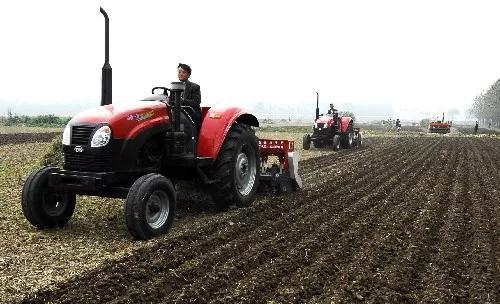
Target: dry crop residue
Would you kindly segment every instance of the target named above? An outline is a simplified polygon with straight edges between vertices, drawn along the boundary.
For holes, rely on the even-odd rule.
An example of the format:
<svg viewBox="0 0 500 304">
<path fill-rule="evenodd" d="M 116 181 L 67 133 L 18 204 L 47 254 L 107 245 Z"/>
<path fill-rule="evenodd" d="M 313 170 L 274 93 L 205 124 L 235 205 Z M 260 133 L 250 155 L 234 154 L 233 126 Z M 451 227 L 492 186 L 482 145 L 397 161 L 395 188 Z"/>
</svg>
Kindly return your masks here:
<svg viewBox="0 0 500 304">
<path fill-rule="evenodd" d="M 300 192 L 282 196 L 263 196 L 250 208 L 234 210 L 218 215 L 209 214 L 187 215 L 195 220 L 193 226 L 185 225 L 182 232 L 166 236 L 150 246 L 139 249 L 119 260 L 107 262 L 95 269 L 67 281 L 56 284 L 25 299 L 23 303 L 100 303 L 108 301 L 115 303 L 295 303 L 366 302 L 399 303 L 403 302 L 496 303 L 500 301 L 499 241 L 500 233 L 500 141 L 486 138 L 437 137 L 378 137 L 363 147 L 307 159 L 299 163 L 305 188 Z"/>
</svg>

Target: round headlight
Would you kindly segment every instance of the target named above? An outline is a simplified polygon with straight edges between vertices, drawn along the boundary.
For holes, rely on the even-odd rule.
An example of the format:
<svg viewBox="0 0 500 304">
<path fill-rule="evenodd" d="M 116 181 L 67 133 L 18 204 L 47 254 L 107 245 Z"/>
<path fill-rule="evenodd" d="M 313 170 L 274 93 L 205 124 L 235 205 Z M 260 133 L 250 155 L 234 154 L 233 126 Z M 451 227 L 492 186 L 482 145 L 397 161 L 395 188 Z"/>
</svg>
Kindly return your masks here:
<svg viewBox="0 0 500 304">
<path fill-rule="evenodd" d="M 66 125 L 66 126 L 63 133 L 62 142 L 63 145 L 70 145 L 71 132 L 70 134 L 71 127 L 68 125 Z"/>
<path fill-rule="evenodd" d="M 92 138 L 91 143 L 91 147 L 101 147 L 106 146 L 109 142 L 111 138 L 111 130 L 109 126 L 103 126 L 96 130 Z"/>
</svg>

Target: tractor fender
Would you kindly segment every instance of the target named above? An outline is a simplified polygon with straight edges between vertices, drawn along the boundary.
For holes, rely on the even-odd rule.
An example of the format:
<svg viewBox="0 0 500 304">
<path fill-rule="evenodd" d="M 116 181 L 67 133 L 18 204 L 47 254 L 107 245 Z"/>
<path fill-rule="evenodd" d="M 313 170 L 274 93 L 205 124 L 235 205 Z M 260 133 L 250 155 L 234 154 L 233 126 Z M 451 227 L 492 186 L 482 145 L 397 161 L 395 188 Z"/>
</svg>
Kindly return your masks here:
<svg viewBox="0 0 500 304">
<path fill-rule="evenodd" d="M 342 133 L 346 133 L 348 131 L 348 127 L 353 121 L 354 120 L 350 117 L 341 117 L 341 127 L 340 132 Z"/>
<path fill-rule="evenodd" d="M 258 127 L 259 123 L 255 116 L 240 108 L 234 107 L 223 109 L 214 109 L 210 108 L 205 115 L 204 115 L 197 145 L 198 156 L 203 157 L 209 157 L 215 160 L 224 141 L 232 125 L 237 122 L 251 126 Z"/>
</svg>

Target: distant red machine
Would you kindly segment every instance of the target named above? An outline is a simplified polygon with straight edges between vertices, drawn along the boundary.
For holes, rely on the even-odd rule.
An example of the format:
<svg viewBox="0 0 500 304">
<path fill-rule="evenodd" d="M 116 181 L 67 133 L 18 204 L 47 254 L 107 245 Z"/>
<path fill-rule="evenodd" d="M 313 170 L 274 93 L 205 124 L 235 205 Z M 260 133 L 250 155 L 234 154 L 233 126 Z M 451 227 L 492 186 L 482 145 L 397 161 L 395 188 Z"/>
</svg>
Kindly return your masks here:
<svg viewBox="0 0 500 304">
<path fill-rule="evenodd" d="M 429 132 L 432 133 L 441 133 L 443 134 L 450 133 L 451 129 L 452 123 L 451 121 L 446 121 L 445 123 L 444 117 L 444 113 L 443 111 L 442 120 L 435 120 L 430 122 L 428 128 Z"/>
<path fill-rule="evenodd" d="M 311 142 L 315 148 L 321 148 L 329 145 L 334 150 L 338 150 L 341 148 L 349 148 L 355 146 L 361 146 L 362 140 L 360 129 L 354 127 L 354 120 L 350 117 L 344 116 L 346 117 L 339 116 L 338 112 L 336 113 L 319 114 L 319 95 L 316 91 L 317 97 L 316 117 L 315 119 L 312 134 L 305 134 L 303 137 L 303 149 L 306 150 L 310 149 Z"/>
</svg>

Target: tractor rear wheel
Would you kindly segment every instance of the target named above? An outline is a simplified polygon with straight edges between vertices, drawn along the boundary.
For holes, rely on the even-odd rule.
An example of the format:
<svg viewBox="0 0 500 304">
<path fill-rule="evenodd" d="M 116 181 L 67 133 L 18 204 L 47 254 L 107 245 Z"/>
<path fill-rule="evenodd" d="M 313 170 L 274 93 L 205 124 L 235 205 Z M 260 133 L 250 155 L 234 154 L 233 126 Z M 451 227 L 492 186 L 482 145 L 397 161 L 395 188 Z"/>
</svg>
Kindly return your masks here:
<svg viewBox="0 0 500 304">
<path fill-rule="evenodd" d="M 352 124 L 349 124 L 347 132 L 343 136 L 342 134 L 342 139 L 341 143 L 343 148 L 347 149 L 353 146 L 354 140 L 354 130 Z"/>
<path fill-rule="evenodd" d="M 160 174 L 152 173 L 141 177 L 134 182 L 128 193 L 125 203 L 125 215 L 126 225 L 129 232 L 135 239 L 146 240 L 164 233 L 168 231 L 174 219 L 176 207 L 176 195 L 174 187 L 171 181 Z"/>
<path fill-rule="evenodd" d="M 73 193 L 59 193 L 55 191 L 48 186 L 48 179 L 50 171 L 57 168 L 45 166 L 39 169 L 30 174 L 23 187 L 22 194 L 22 211 L 27 220 L 34 226 L 41 229 L 64 226 L 69 220 L 73 214 L 76 203 L 76 195 Z"/>
<path fill-rule="evenodd" d="M 333 140 L 333 150 L 336 151 L 340 150 L 340 136 L 338 135 L 334 135 Z"/>
<path fill-rule="evenodd" d="M 362 137 L 361 133 L 358 133 L 357 136 L 356 142 L 356 146 L 358 147 L 362 146 Z"/>
<path fill-rule="evenodd" d="M 310 136 L 309 134 L 305 134 L 303 137 L 303 148 L 304 150 L 308 150 L 310 149 L 311 141 Z"/>
<path fill-rule="evenodd" d="M 247 125 L 236 123 L 230 129 L 219 152 L 218 156 L 214 164 L 213 171 L 214 178 L 217 180 L 212 189 L 212 194 L 216 208 L 219 210 L 226 210 L 232 203 L 237 207 L 246 207 L 251 205 L 254 200 L 258 187 L 260 176 L 260 158 L 258 145 L 258 141 L 252 129 Z"/>
</svg>

